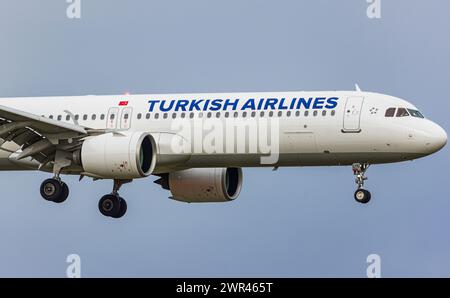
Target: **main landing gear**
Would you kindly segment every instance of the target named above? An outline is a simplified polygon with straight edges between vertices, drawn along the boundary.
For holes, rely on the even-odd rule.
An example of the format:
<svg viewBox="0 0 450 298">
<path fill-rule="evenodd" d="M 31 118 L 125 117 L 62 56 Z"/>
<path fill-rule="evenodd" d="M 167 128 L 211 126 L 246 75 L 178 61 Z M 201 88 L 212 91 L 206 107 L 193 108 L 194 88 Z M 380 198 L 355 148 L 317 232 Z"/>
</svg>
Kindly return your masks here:
<svg viewBox="0 0 450 298">
<path fill-rule="evenodd" d="M 65 201 L 68 197 L 69 193 L 69 189 L 66 183 L 63 182 L 60 178 L 60 174 L 62 169 L 70 165 L 71 161 L 67 153 L 58 150 L 55 154 L 55 159 L 54 163 L 53 170 L 54 177 L 43 181 L 40 187 L 40 191 L 41 195 L 45 200 L 50 201 L 57 203 L 61 203 Z"/>
<path fill-rule="evenodd" d="M 42 182 L 40 189 L 41 196 L 47 201 L 51 201 L 56 203 L 60 203 L 64 202 L 67 198 L 69 194 L 69 189 L 66 183 L 65 183 L 58 177 L 53 177 L 55 178 L 47 179 Z"/>
<path fill-rule="evenodd" d="M 64 202 L 68 197 L 69 193 L 69 189 L 66 183 L 63 182 L 60 178 L 60 174 L 62 169 L 71 165 L 71 154 L 63 151 L 56 151 L 55 155 L 55 159 L 53 167 L 53 171 L 54 177 L 43 181 L 40 188 L 41 195 L 45 200 L 60 203 Z M 121 218 L 127 212 L 127 203 L 123 198 L 119 196 L 119 190 L 123 184 L 131 182 L 131 179 L 114 179 L 113 192 L 105 195 L 99 200 L 98 207 L 100 212 L 105 216 L 116 218 Z"/>
<path fill-rule="evenodd" d="M 368 179 L 365 175 L 366 170 L 367 170 L 370 165 L 366 163 L 360 164 L 362 163 L 356 163 L 352 165 L 353 172 L 356 177 L 355 181 L 359 188 L 355 191 L 354 196 L 355 200 L 360 203 L 365 204 L 369 202 L 371 198 L 371 193 L 367 190 L 363 188 L 364 184 L 364 181 Z"/>
<path fill-rule="evenodd" d="M 120 218 L 125 215 L 127 209 L 127 205 L 126 200 L 120 197 L 118 192 L 121 186 L 126 183 L 131 182 L 131 180 L 114 180 L 114 185 L 112 193 L 104 195 L 99 201 L 98 206 L 100 212 L 105 216 L 116 218 Z M 69 189 L 66 183 L 63 182 L 57 175 L 53 178 L 47 179 L 43 181 L 40 188 L 40 192 L 42 196 L 45 200 L 50 201 L 57 203 L 61 203 L 65 201 L 69 194 Z"/>
<path fill-rule="evenodd" d="M 104 195 L 99 201 L 98 206 L 100 212 L 105 216 L 116 218 L 120 218 L 126 213 L 127 209 L 127 205 L 126 200 L 119 196 L 118 192 L 121 186 L 126 183 L 133 181 L 131 180 L 114 180 L 114 184 L 112 193 Z"/>
</svg>

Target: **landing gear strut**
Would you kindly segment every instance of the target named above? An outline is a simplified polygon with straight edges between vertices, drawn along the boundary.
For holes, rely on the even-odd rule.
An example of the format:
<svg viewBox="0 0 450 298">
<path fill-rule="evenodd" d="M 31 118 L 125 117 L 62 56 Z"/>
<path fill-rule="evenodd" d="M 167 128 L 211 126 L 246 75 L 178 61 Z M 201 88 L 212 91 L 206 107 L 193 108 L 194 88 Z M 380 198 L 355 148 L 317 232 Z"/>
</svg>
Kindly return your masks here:
<svg viewBox="0 0 450 298">
<path fill-rule="evenodd" d="M 115 179 L 112 193 L 104 195 L 99 201 L 98 206 L 100 212 L 105 216 L 116 218 L 121 218 L 126 213 L 127 209 L 127 205 L 126 200 L 120 197 L 118 192 L 120 188 L 123 184 L 131 182 L 133 180 L 121 180 Z"/>
<path fill-rule="evenodd" d="M 70 165 L 71 161 L 66 152 L 58 151 L 55 154 L 55 159 L 54 163 L 53 170 L 54 177 L 43 181 L 40 187 L 40 191 L 41 195 L 45 200 L 50 201 L 57 203 L 61 203 L 65 201 L 68 197 L 69 193 L 69 189 L 66 183 L 63 182 L 60 177 L 60 173 L 62 169 Z"/>
<path fill-rule="evenodd" d="M 360 164 L 362 163 L 356 163 L 352 165 L 353 172 L 355 176 L 356 176 L 355 181 L 359 188 L 355 191 L 354 196 L 355 200 L 360 203 L 365 204 L 369 202 L 371 198 L 371 193 L 367 190 L 363 188 L 364 186 L 364 181 L 368 179 L 365 175 L 365 173 L 370 165 L 366 163 Z"/>
</svg>

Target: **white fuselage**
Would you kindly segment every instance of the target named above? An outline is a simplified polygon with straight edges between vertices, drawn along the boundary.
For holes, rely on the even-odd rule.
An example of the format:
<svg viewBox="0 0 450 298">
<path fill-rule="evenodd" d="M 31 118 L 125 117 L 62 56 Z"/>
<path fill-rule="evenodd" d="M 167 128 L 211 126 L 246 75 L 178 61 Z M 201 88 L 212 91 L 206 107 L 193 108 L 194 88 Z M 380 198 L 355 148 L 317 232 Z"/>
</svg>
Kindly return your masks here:
<svg viewBox="0 0 450 298">
<path fill-rule="evenodd" d="M 356 91 L 336 92 L 290 92 L 203 94 L 138 95 L 59 97 L 20 98 L 0 99 L 0 105 L 9 107 L 64 122 L 77 123 L 81 126 L 94 129 L 104 129 L 112 131 L 141 131 L 159 134 L 179 136 L 190 151 L 179 151 L 174 144 L 164 144 L 164 140 L 156 140 L 162 160 L 177 156 L 181 162 L 157 166 L 156 172 L 165 172 L 178 169 L 201 167 L 231 167 L 348 165 L 357 162 L 373 164 L 395 162 L 414 159 L 436 152 L 446 144 L 447 136 L 443 129 L 428 119 L 422 118 L 416 107 L 402 99 L 380 94 Z M 8 161 L 12 152 L 21 151 L 13 142 L 4 142 L 0 152 L 0 170 L 34 169 L 34 165 L 19 164 Z M 237 132 L 229 128 L 237 123 L 247 125 L 243 131 Z M 277 158 L 263 162 L 261 158 L 276 153 Z M 386 117 L 389 108 L 395 108 L 393 117 Z M 260 144 L 272 145 L 270 151 L 265 150 Z M 265 143 L 261 141 L 261 135 L 265 131 L 269 136 L 264 137 Z M 227 135 L 227 130 L 235 133 Z M 215 131 L 220 137 L 211 134 Z"/>
</svg>

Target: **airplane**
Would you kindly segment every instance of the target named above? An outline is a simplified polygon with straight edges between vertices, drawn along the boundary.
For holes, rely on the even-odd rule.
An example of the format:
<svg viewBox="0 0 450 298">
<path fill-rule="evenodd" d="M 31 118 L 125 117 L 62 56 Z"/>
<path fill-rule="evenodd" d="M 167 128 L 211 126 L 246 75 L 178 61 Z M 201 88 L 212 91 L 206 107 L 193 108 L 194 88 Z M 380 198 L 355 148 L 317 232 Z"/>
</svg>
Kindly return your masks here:
<svg viewBox="0 0 450 298">
<path fill-rule="evenodd" d="M 355 91 L 297 92 L 271 92 L 127 95 L 0 98 L 0 171 L 37 170 L 51 173 L 52 177 L 42 182 L 39 193 L 47 201 L 62 203 L 68 198 L 69 188 L 60 175 L 77 175 L 95 180 L 108 179 L 113 182 L 112 192 L 101 197 L 98 204 L 100 213 L 110 218 L 120 218 L 127 212 L 127 202 L 118 194 L 122 185 L 136 179 L 153 175 L 158 179 L 154 182 L 170 192 L 173 200 L 190 203 L 209 203 L 233 201 L 239 196 L 243 182 L 242 167 L 270 167 L 275 170 L 281 167 L 329 166 L 351 166 L 357 186 L 353 199 L 363 204 L 370 202 L 371 194 L 364 186 L 369 165 L 399 162 L 416 159 L 435 153 L 447 144 L 447 135 L 443 128 L 425 117 L 414 105 L 398 97 L 361 91 L 357 85 Z"/>
</svg>

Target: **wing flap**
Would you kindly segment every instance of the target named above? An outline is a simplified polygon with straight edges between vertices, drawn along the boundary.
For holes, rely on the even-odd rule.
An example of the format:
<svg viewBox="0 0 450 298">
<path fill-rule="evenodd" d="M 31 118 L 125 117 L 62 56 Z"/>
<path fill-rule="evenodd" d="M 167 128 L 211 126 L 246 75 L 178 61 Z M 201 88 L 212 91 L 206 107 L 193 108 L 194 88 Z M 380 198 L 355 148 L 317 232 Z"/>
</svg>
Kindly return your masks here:
<svg viewBox="0 0 450 298">
<path fill-rule="evenodd" d="M 80 137 L 87 135 L 86 129 L 78 125 L 54 120 L 16 109 L 0 105 L 0 138 L 2 139 L 0 143 L 0 149 L 10 151 L 2 148 L 4 143 L 9 142 L 13 142 L 19 146 L 17 157 L 22 158 L 30 157 L 42 163 L 47 161 L 53 157 L 58 146 L 52 144 L 45 136 L 50 135 L 54 138 L 61 140 L 67 139 L 67 136 Z"/>
</svg>

